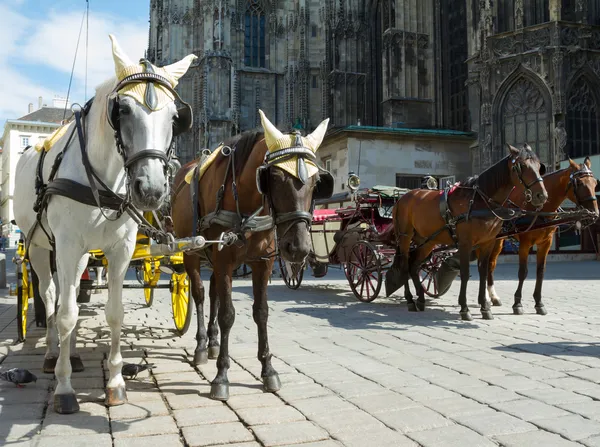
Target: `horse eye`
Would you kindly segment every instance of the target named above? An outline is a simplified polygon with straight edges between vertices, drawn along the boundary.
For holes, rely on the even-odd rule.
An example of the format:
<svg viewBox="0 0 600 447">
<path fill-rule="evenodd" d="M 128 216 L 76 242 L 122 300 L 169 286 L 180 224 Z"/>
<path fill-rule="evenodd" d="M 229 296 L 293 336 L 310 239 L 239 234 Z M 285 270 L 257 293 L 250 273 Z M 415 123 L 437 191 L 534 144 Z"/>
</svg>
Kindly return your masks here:
<svg viewBox="0 0 600 447">
<path fill-rule="evenodd" d="M 131 108 L 129 105 L 125 104 L 121 104 L 119 107 L 119 113 L 122 115 L 126 115 L 131 113 Z"/>
</svg>

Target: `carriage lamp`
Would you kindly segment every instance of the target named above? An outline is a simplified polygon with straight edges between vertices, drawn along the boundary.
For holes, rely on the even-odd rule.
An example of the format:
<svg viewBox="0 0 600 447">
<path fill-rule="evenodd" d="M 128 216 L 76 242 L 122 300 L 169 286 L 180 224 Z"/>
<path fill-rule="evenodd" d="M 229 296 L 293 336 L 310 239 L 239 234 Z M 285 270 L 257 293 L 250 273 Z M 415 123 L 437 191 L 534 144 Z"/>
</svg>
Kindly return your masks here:
<svg viewBox="0 0 600 447">
<path fill-rule="evenodd" d="M 358 176 L 353 172 L 349 172 L 349 175 L 347 183 L 348 186 L 352 192 L 356 191 L 359 188 L 360 184 L 360 180 Z"/>
</svg>

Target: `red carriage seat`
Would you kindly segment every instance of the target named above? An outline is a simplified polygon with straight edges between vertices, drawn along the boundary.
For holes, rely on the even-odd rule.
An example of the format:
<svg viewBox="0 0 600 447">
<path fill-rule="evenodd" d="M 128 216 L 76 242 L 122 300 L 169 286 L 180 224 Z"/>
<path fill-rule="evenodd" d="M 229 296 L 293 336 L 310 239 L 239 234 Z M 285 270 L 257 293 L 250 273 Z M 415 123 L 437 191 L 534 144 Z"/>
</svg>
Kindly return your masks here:
<svg viewBox="0 0 600 447">
<path fill-rule="evenodd" d="M 328 220 L 338 220 L 339 218 L 337 211 L 334 209 L 315 209 L 313 212 L 313 222 L 320 222 Z"/>
</svg>

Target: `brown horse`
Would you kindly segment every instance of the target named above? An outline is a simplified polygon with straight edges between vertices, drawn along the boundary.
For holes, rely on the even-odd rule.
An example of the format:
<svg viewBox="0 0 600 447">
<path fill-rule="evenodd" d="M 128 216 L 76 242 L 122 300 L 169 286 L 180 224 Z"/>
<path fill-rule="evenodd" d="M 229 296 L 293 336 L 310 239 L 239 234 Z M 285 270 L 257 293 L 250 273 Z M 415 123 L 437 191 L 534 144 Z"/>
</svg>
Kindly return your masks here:
<svg viewBox="0 0 600 447">
<path fill-rule="evenodd" d="M 387 296 L 404 284 L 409 310 L 424 310 L 425 298 L 418 271 L 421 264 L 429 255 L 435 245 L 458 245 L 460 263 L 461 285 L 459 297 L 460 313 L 463 320 L 472 320 L 467 304 L 466 293 L 471 255 L 474 246 L 479 246 L 481 254 L 479 269 L 481 277 L 479 295 L 482 317 L 490 320 L 493 316 L 485 292 L 485 281 L 490 254 L 495 244 L 495 238 L 501 228 L 502 221 L 497 215 L 513 188 L 524 183 L 528 200 L 536 207 L 541 207 L 546 201 L 548 196 L 539 173 L 541 162 L 528 145 L 520 150 L 509 145 L 510 154 L 482 173 L 459 186 L 446 197 L 444 192 L 427 190 L 411 190 L 394 205 L 393 216 L 394 228 L 397 244 L 397 253 L 392 267 L 386 276 L 386 292 Z M 408 288 L 408 274 L 413 280 L 418 296 L 416 307 Z M 413 240 L 418 247 L 409 256 L 410 245 Z"/>
<path fill-rule="evenodd" d="M 542 178 L 550 199 L 542 207 L 542 212 L 555 212 L 566 198 L 570 200 L 580 207 L 584 207 L 598 216 L 598 206 L 595 193 L 597 182 L 591 170 L 591 160 L 587 157 L 581 165 L 569 159 L 569 167 L 546 175 Z M 546 316 L 547 312 L 542 301 L 542 286 L 545 270 L 547 256 L 551 247 L 554 234 L 557 228 L 555 226 L 518 234 L 514 236 L 519 242 L 519 284 L 514 296 L 513 312 L 517 315 L 523 314 L 523 308 L 521 302 L 523 284 L 528 274 L 527 262 L 529 252 L 533 246 L 537 245 L 537 260 L 536 283 L 533 295 L 537 314 Z M 490 257 L 487 281 L 488 281 L 488 292 L 493 305 L 500 306 L 501 302 L 495 290 L 493 273 L 496 267 L 498 257 L 504 244 L 504 238 L 496 242 Z M 518 194 L 522 193 L 522 188 L 516 188 L 511 195 L 511 199 L 517 200 Z M 529 205 L 527 209 L 533 209 Z"/>
<path fill-rule="evenodd" d="M 267 286 L 278 246 L 283 258 L 290 262 L 302 262 L 312 248 L 309 230 L 312 220 L 311 210 L 313 199 L 330 197 L 333 190 L 333 179 L 330 173 L 318 167 L 315 154 L 326 132 L 328 120 L 323 121 L 310 136 L 285 135 L 275 128 L 260 110 L 264 134 L 257 132 L 244 133 L 226 142 L 214 160 L 200 177 L 194 176 L 191 182 L 194 187 L 184 181 L 186 174 L 197 165 L 195 161 L 184 166 L 176 175 L 172 211 L 175 232 L 178 237 L 192 236 L 198 223 L 200 232 L 207 239 L 216 240 L 222 232 L 231 230 L 238 235 L 238 242 L 220 250 L 216 245 L 199 253 L 184 255 L 184 265 L 190 279 L 192 295 L 196 304 L 198 327 L 194 363 L 202 364 L 218 356 L 217 362 L 218 372 L 211 386 L 211 398 L 225 401 L 229 396 L 229 384 L 227 374 L 230 364 L 228 350 L 230 333 L 236 314 L 231 300 L 233 270 L 243 263 L 251 265 L 254 297 L 253 315 L 258 331 L 258 358 L 262 365 L 262 377 L 265 391 L 277 392 L 281 385 L 278 375 L 272 365 L 267 332 L 268 309 L 267 300 Z M 207 336 L 204 320 L 204 289 L 200 276 L 200 268 L 203 263 L 211 264 L 213 271 L 210 281 L 210 313 Z M 197 204 L 199 222 L 195 222 L 194 209 Z M 217 318 L 221 332 L 220 348 L 218 340 Z M 193 200 L 195 184 L 198 192 Z"/>
</svg>

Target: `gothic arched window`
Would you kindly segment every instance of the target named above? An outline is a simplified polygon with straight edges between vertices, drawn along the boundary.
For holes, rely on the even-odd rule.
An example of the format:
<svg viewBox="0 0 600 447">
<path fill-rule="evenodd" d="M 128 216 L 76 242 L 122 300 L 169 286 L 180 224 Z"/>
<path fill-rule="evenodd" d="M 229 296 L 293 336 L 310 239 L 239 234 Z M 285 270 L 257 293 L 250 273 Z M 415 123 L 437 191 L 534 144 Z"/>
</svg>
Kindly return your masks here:
<svg viewBox="0 0 600 447">
<path fill-rule="evenodd" d="M 244 63 L 246 66 L 259 67 L 265 67 L 265 16 L 264 11 L 258 0 L 249 0 L 245 15 L 245 29 L 244 52 Z"/>
<path fill-rule="evenodd" d="M 534 83 L 526 78 L 520 78 L 511 87 L 504 99 L 501 111 L 502 115 L 502 136 L 503 142 L 501 151 L 494 156 L 494 162 L 500 160 L 505 154 L 505 147 L 506 143 L 520 148 L 525 142 L 530 145 L 538 155 L 543 163 L 549 165 L 550 160 L 549 145 L 548 106 L 541 91 Z"/>
<path fill-rule="evenodd" d="M 528 26 L 532 26 L 537 24 L 544 23 L 549 21 L 549 0 L 524 0 L 524 20 L 523 25 L 527 27 Z"/>
<path fill-rule="evenodd" d="M 499 33 L 510 31 L 514 30 L 514 0 L 499 0 L 497 4 L 497 13 L 496 18 L 497 24 L 496 26 Z"/>
<path fill-rule="evenodd" d="M 385 0 L 383 3 L 383 27 L 382 27 L 384 31 L 391 28 L 395 28 L 396 22 L 395 0 Z"/>
<path fill-rule="evenodd" d="M 575 158 L 599 153 L 600 133 L 598 119 L 599 117 L 597 104 L 588 82 L 582 75 L 572 85 L 568 97 L 566 127 L 568 141 L 566 151 L 571 158 Z"/>
</svg>

